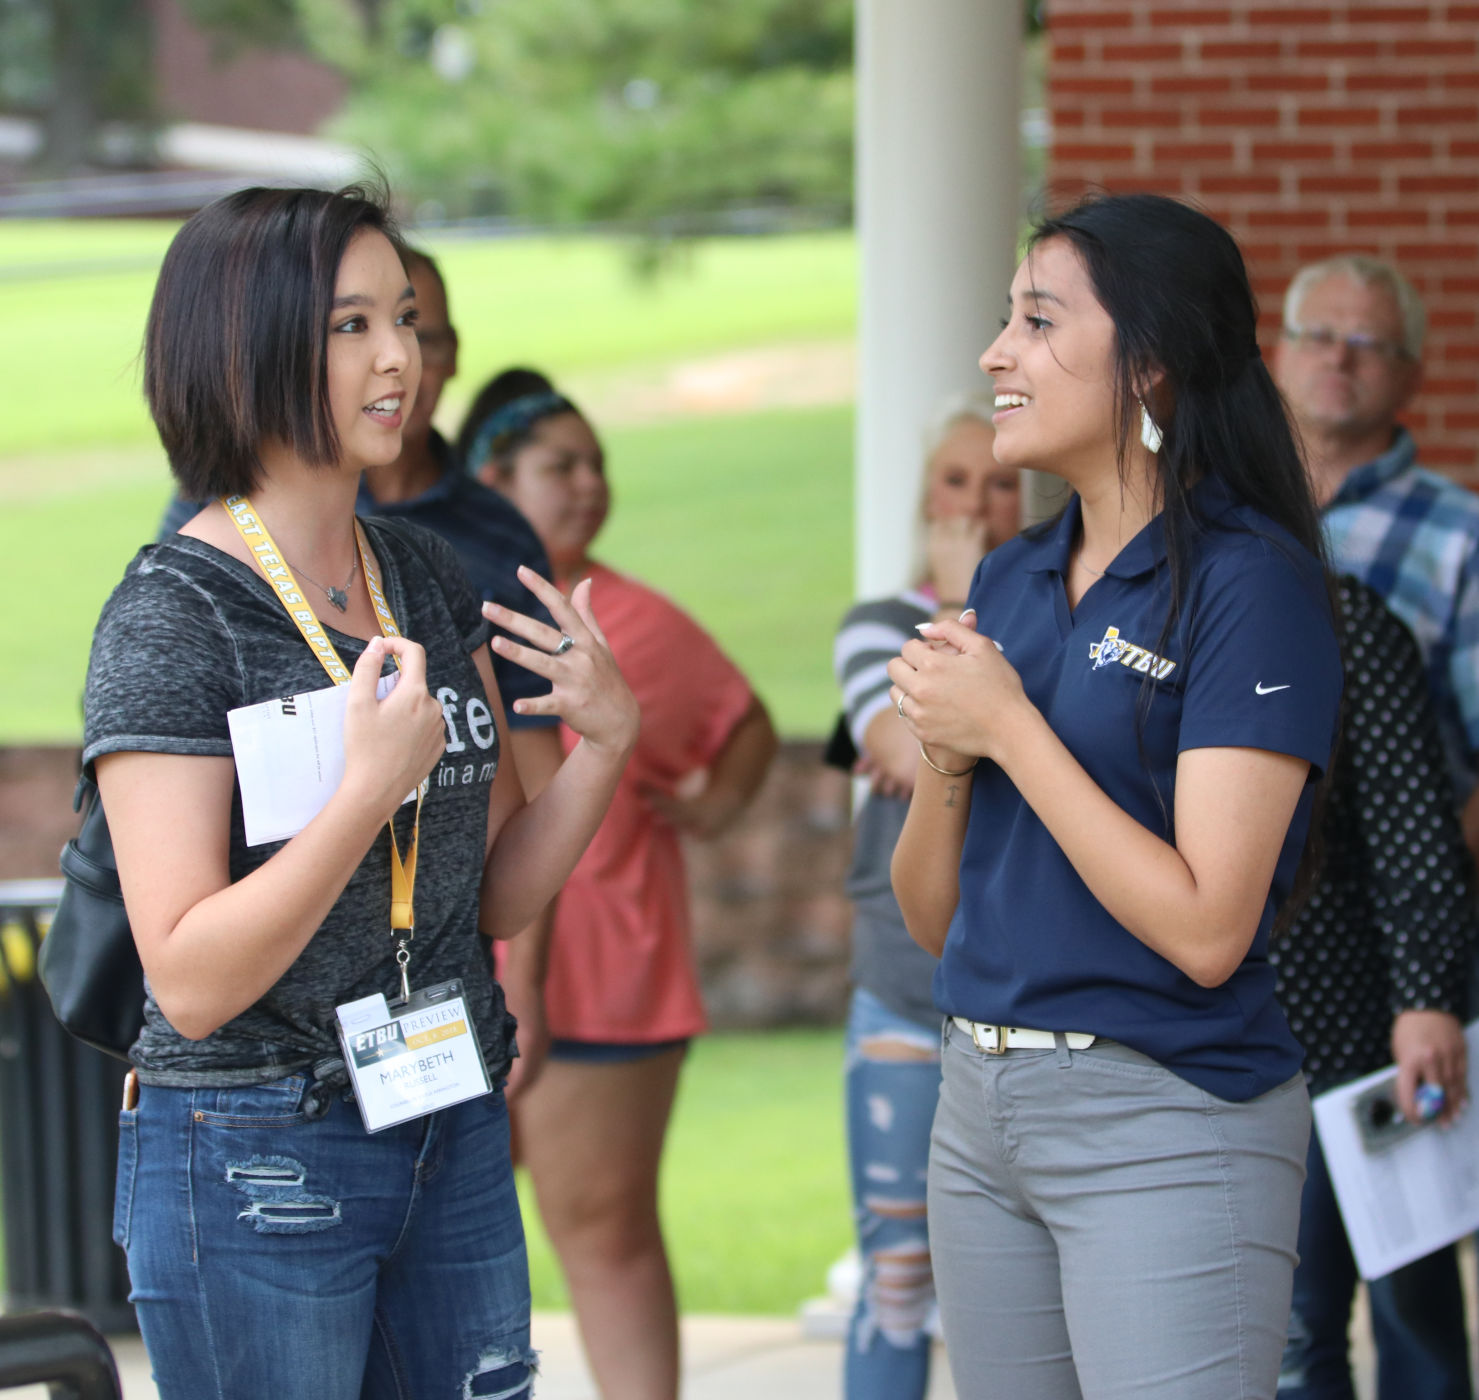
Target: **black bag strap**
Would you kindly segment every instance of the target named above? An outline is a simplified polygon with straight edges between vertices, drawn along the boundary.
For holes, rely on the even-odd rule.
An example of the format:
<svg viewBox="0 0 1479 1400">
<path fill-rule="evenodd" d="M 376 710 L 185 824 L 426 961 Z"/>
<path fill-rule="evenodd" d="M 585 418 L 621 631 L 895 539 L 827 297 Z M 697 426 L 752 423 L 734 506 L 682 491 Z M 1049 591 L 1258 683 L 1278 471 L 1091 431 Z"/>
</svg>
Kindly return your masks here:
<svg viewBox="0 0 1479 1400">
<path fill-rule="evenodd" d="M 95 781 L 83 772 L 74 790 L 73 811 L 84 811 L 78 835 L 66 843 L 59 857 L 61 873 L 69 881 L 100 897 L 122 903 L 121 885 L 113 856 L 111 839 Z"/>
</svg>

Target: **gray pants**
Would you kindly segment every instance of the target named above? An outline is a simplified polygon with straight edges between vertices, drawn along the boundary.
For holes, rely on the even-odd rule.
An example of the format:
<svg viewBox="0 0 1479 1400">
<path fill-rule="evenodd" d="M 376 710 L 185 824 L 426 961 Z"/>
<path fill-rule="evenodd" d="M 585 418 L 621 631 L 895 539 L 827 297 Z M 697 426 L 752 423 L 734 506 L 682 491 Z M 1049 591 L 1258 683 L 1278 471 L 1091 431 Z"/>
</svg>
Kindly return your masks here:
<svg viewBox="0 0 1479 1400">
<path fill-rule="evenodd" d="M 1102 1041 L 1089 1048 L 983 1054 L 947 1020 L 941 1093 L 932 1135 L 928 1193 L 931 1251 L 950 1366 L 960 1400 L 1273 1400 L 1287 1328 L 1300 1199 L 1312 1115 L 1302 1075 L 1246 1104 L 1221 1101 L 1125 1045 Z"/>
</svg>

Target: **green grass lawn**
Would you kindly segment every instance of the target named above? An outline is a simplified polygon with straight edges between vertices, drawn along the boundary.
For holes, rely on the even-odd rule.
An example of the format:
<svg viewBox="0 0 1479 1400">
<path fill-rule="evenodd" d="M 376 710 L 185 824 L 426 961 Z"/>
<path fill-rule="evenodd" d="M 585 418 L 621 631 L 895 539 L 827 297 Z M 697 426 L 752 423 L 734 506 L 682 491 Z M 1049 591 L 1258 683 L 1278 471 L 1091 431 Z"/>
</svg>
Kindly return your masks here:
<svg viewBox="0 0 1479 1400">
<path fill-rule="evenodd" d="M 607 436 L 615 507 L 598 551 L 605 559 L 668 592 L 707 625 L 752 679 L 789 736 L 819 735 L 829 728 L 837 700 L 829 664 L 832 632 L 847 603 L 851 582 L 851 412 L 844 407 L 686 420 L 614 430 Z M 64 481 L 20 490 L 3 504 L 8 539 L 2 584 L 11 603 L 0 612 L 0 646 L 6 683 L 0 687 L 0 743 L 75 741 L 80 732 L 79 698 L 91 633 L 99 609 L 139 545 L 152 537 L 169 489 L 163 463 L 137 450 L 119 453 L 116 480 L 109 477 L 106 452 L 88 468 L 86 483 L 70 490 Z"/>
<path fill-rule="evenodd" d="M 847 337 L 854 327 L 856 263 L 851 233 L 833 232 L 760 239 L 722 239 L 698 244 L 655 281 L 637 279 L 623 243 L 591 236 L 488 239 L 427 238 L 426 244 L 442 263 L 464 351 L 451 407 L 511 360 L 535 364 L 558 377 L 577 372 L 665 362 L 744 346 Z M 122 447 L 152 442 L 152 431 L 140 395 L 137 359 L 154 279 L 174 226 L 164 222 L 45 222 L 0 220 L 0 379 L 7 409 L 0 417 L 0 459 L 34 451 L 97 446 Z"/>
<path fill-rule="evenodd" d="M 697 1042 L 685 1068 L 664 1165 L 662 1185 L 663 1222 L 683 1311 L 785 1314 L 824 1289 L 824 1270 L 852 1243 L 843 1141 L 840 1031 L 791 1031 L 710 1036 Z M 529 1245 L 534 1307 L 568 1307 L 568 1297 L 525 1181 L 521 1186 Z"/>
<path fill-rule="evenodd" d="M 168 486 L 163 462 L 140 398 L 136 357 L 154 276 L 173 228 L 166 223 L 0 221 L 0 377 L 7 409 L 0 417 L 0 501 L 10 542 L 0 580 L 12 602 L 0 615 L 5 684 L 0 690 L 0 743 L 73 741 L 79 733 L 78 699 L 91 631 L 102 603 L 138 545 L 152 537 Z M 852 414 L 845 407 L 666 421 L 607 433 L 616 507 L 599 549 L 604 558 L 663 589 L 700 618 L 752 677 L 787 735 L 815 735 L 829 729 L 836 699 L 828 662 L 832 632 L 850 594 Z M 619 371 L 743 347 L 845 338 L 854 326 L 855 251 L 850 233 L 703 242 L 655 281 L 637 280 L 622 243 L 592 237 L 428 240 L 445 269 L 465 350 L 455 389 L 469 396 L 491 371 L 514 359 L 564 373 Z M 440 420 L 454 424 L 461 405 L 450 392 Z"/>
</svg>

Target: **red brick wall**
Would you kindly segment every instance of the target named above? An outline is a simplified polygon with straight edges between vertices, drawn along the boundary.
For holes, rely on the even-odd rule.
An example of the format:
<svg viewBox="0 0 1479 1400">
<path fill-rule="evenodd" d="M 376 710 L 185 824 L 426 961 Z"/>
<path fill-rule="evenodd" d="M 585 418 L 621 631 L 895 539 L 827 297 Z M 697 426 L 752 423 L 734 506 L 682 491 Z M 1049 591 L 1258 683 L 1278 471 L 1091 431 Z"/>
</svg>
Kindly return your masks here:
<svg viewBox="0 0 1479 1400">
<path fill-rule="evenodd" d="M 253 47 L 232 49 L 200 31 L 175 0 L 149 0 L 155 32 L 155 96 L 165 119 L 310 135 L 342 107 L 347 85 L 341 75 L 302 53 Z"/>
<path fill-rule="evenodd" d="M 1267 0 L 1049 0 L 1052 201 L 1058 204 L 1090 187 L 1149 190 L 1194 199 L 1232 230 L 1243 246 L 1261 305 L 1261 337 L 1267 347 L 1276 336 L 1283 290 L 1298 265 L 1340 251 L 1368 251 L 1396 262 L 1424 295 L 1430 316 L 1426 387 L 1408 417 L 1427 464 L 1443 467 L 1470 486 L 1479 486 L 1479 3 L 1271 5 Z"/>
</svg>

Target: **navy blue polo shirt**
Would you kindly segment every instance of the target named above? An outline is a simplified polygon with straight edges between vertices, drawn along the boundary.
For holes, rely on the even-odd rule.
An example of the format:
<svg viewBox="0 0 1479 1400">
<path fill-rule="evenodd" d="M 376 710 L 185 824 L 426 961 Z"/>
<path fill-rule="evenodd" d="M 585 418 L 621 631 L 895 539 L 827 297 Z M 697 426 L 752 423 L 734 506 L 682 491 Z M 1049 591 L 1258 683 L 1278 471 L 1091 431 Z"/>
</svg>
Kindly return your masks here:
<svg viewBox="0 0 1479 1400">
<path fill-rule="evenodd" d="M 1170 584 L 1160 518 L 1138 533 L 1070 612 L 1064 582 L 1080 520 L 1076 497 L 1058 521 L 1000 547 L 982 561 L 969 594 L 982 633 L 1000 642 L 1030 698 L 1083 767 L 1116 803 L 1153 832 L 1174 840 L 1174 780 L 1178 753 L 1197 747 L 1253 747 L 1308 760 L 1312 773 L 1285 839 L 1255 940 L 1241 966 L 1223 986 L 1205 989 L 1122 927 L 1101 905 L 1003 771 L 985 759 L 977 766 L 960 872 L 960 898 L 935 979 L 935 1001 L 944 1012 L 984 1022 L 1062 1031 L 1086 1031 L 1130 1045 L 1220 1098 L 1242 1102 L 1282 1083 L 1299 1069 L 1303 1056 L 1277 1003 L 1267 944 L 1275 910 L 1290 891 L 1308 828 L 1313 782 L 1328 760 L 1336 729 L 1343 670 L 1320 563 L 1269 519 L 1205 482 L 1192 494 L 1209 526 L 1196 539 L 1178 623 L 1163 640 Z"/>
<path fill-rule="evenodd" d="M 405 519 L 440 536 L 452 546 L 479 597 L 554 625 L 546 608 L 516 577 L 521 563 L 548 579 L 551 575 L 547 554 L 529 522 L 506 498 L 463 472 L 450 445 L 434 430 L 431 444 L 443 467 L 442 477 L 422 494 L 400 502 L 377 503 L 361 478 L 356 513 Z M 519 715 L 512 710 L 513 700 L 548 694 L 549 682 L 495 652 L 489 652 L 510 729 L 554 727 L 559 717 Z M 174 532 L 195 515 L 201 506 L 174 498 L 158 531 L 161 537 Z"/>
</svg>

